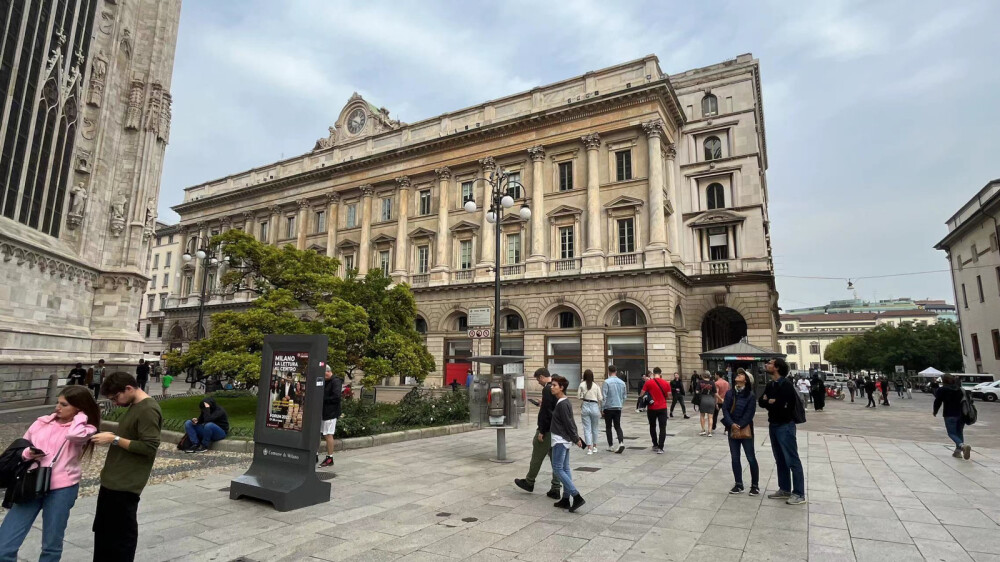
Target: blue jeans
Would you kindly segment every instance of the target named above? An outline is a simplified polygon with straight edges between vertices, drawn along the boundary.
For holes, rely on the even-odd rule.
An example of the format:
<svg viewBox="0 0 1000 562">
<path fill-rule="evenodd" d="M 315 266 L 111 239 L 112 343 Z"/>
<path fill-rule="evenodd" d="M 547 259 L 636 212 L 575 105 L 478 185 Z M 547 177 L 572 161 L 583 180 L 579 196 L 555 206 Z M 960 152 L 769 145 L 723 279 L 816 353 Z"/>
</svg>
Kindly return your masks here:
<svg viewBox="0 0 1000 562">
<path fill-rule="evenodd" d="M 802 465 L 798 455 L 795 424 L 791 422 L 783 424 L 769 424 L 769 434 L 772 450 L 776 464 L 779 489 L 804 497 L 804 474 Z"/>
<path fill-rule="evenodd" d="M 185 421 L 185 431 L 193 446 L 200 444 L 207 447 L 213 442 L 224 439 L 227 435 L 219 426 L 211 422 L 204 424 L 195 424 L 190 420 Z"/>
<path fill-rule="evenodd" d="M 743 486 L 742 469 L 740 457 L 740 452 L 741 446 L 746 456 L 750 467 L 751 479 L 751 487 L 758 487 L 759 481 L 759 466 L 756 458 L 753 439 L 733 439 L 729 438 L 729 444 L 731 455 L 732 467 L 736 484 Z"/>
<path fill-rule="evenodd" d="M 583 434 L 581 436 L 587 445 L 591 446 L 595 446 L 599 439 L 599 423 L 601 414 L 598 403 L 594 402 L 583 402 L 581 410 L 583 430 Z"/>
<path fill-rule="evenodd" d="M 0 525 L 0 562 L 16 561 L 18 551 L 41 509 L 43 518 L 42 533 L 42 548 L 39 561 L 57 561 L 61 558 L 64 536 L 70 512 L 76 501 L 79 489 L 79 484 L 68 487 L 52 490 L 43 497 L 27 503 L 14 504 Z"/>
<path fill-rule="evenodd" d="M 573 484 L 569 460 L 569 447 L 562 444 L 557 444 L 552 446 L 552 471 L 558 478 L 563 485 L 563 497 L 566 498 L 577 495 L 578 491 Z"/>
<path fill-rule="evenodd" d="M 956 449 L 961 448 L 964 443 L 964 424 L 961 417 L 945 417 L 944 419 L 948 436 L 956 443 Z"/>
</svg>

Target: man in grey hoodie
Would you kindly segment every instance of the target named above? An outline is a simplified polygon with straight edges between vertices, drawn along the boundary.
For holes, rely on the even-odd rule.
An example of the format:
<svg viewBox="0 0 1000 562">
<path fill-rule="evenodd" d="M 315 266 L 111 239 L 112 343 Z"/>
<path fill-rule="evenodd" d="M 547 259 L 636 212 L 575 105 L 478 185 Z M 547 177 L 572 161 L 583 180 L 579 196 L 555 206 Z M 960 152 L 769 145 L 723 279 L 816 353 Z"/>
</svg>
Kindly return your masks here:
<svg viewBox="0 0 1000 562">
<path fill-rule="evenodd" d="M 604 398 L 604 407 L 602 415 L 605 421 L 608 446 L 608 451 L 620 454 L 625 450 L 623 431 L 621 427 L 621 413 L 627 391 L 625 383 L 617 377 L 617 368 L 613 365 L 608 365 L 608 375 L 602 386 L 602 391 Z M 613 444 L 612 435 L 612 426 L 616 431 L 618 443 L 617 447 Z"/>
</svg>

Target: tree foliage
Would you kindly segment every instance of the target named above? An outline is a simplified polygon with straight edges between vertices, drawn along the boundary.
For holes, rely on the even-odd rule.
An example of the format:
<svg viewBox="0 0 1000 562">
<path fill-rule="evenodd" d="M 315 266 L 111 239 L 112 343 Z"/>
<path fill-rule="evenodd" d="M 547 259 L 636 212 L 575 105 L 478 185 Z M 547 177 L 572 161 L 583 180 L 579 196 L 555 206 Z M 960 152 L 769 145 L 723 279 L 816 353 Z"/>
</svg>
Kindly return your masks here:
<svg viewBox="0 0 1000 562">
<path fill-rule="evenodd" d="M 943 371 L 958 371 L 962 369 L 962 359 L 959 330 L 954 322 L 943 320 L 931 325 L 906 323 L 897 326 L 882 324 L 863 334 L 838 338 L 827 347 L 824 353 L 824 360 L 850 371 L 873 370 L 884 373 L 893 372 L 896 365 L 903 365 L 906 369 L 919 371 L 932 366 Z"/>
<path fill-rule="evenodd" d="M 377 268 L 361 278 L 351 271 L 345 280 L 337 275 L 339 261 L 312 251 L 298 250 L 289 245 L 278 248 L 261 243 L 243 231 L 233 230 L 212 239 L 212 244 L 219 244 L 230 266 L 220 281 L 229 292 L 252 290 L 259 295 L 246 311 L 217 313 L 212 316 L 212 331 L 205 339 L 192 343 L 187 353 L 170 353 L 166 361 L 174 369 L 200 368 L 206 375 L 228 377 L 253 384 L 259 379 L 263 337 L 268 334 L 326 334 L 329 339 L 327 362 L 335 372 L 352 375 L 363 371 L 362 385 L 372 386 L 386 376 L 413 377 L 421 381 L 436 367 L 414 326 L 416 307 L 412 293 L 406 285 L 395 285 Z"/>
</svg>

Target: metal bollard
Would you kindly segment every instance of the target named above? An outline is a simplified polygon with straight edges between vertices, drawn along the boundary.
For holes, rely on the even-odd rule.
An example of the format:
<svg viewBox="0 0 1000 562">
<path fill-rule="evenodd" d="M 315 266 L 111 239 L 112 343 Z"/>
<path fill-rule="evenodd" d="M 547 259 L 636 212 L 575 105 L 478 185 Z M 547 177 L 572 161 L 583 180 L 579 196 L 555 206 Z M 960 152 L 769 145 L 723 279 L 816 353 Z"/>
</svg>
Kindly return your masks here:
<svg viewBox="0 0 1000 562">
<path fill-rule="evenodd" d="M 59 380 L 59 374 L 52 374 L 49 378 L 46 397 L 44 404 L 47 405 L 51 405 L 56 402 L 59 392 L 58 384 Z"/>
</svg>

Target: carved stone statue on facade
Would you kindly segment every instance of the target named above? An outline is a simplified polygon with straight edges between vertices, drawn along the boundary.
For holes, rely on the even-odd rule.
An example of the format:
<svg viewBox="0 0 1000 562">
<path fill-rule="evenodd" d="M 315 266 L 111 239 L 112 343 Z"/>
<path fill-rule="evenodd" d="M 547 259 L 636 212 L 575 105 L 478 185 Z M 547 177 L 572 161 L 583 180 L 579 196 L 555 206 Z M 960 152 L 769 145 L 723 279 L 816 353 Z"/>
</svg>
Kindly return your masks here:
<svg viewBox="0 0 1000 562">
<path fill-rule="evenodd" d="M 95 59 L 92 68 L 87 103 L 93 106 L 100 107 L 103 95 L 107 70 L 107 61 L 104 59 L 102 51 Z"/>
<path fill-rule="evenodd" d="M 125 225 L 125 214 L 128 201 L 128 197 L 124 193 L 120 192 L 114 196 L 111 202 L 111 206 L 110 229 L 113 236 L 117 237 L 121 235 Z"/>
<path fill-rule="evenodd" d="M 86 202 L 88 197 L 88 193 L 83 181 L 79 181 L 71 190 L 71 195 L 70 208 L 67 214 L 67 225 L 71 230 L 76 228 L 82 221 L 85 212 Z"/>
<path fill-rule="evenodd" d="M 159 121 L 160 120 L 159 128 L 157 132 L 157 137 L 165 143 L 169 143 L 169 138 L 171 115 L 172 96 L 168 92 L 163 92 L 160 107 Z"/>
<path fill-rule="evenodd" d="M 155 230 L 155 224 L 157 216 L 156 209 L 156 203 L 155 199 L 149 198 L 146 208 L 143 231 L 143 242 L 147 241 L 153 234 Z"/>
<path fill-rule="evenodd" d="M 140 126 L 142 114 L 142 106 L 144 83 L 140 80 L 134 79 L 131 83 L 128 106 L 125 119 L 125 130 L 138 130 Z"/>
</svg>

